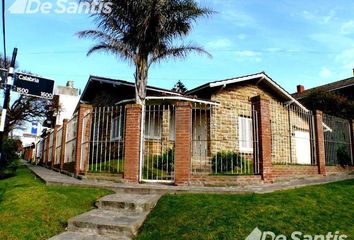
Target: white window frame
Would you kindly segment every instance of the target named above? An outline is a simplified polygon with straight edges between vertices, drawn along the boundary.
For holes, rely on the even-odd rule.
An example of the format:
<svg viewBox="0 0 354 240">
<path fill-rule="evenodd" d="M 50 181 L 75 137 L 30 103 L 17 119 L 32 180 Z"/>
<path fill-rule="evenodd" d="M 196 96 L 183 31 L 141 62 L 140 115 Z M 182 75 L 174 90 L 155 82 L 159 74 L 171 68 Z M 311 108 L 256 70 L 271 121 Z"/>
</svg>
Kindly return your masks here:
<svg viewBox="0 0 354 240">
<path fill-rule="evenodd" d="M 253 122 L 251 117 L 240 115 L 238 119 L 239 141 L 239 149 L 241 153 L 253 153 Z"/>
</svg>

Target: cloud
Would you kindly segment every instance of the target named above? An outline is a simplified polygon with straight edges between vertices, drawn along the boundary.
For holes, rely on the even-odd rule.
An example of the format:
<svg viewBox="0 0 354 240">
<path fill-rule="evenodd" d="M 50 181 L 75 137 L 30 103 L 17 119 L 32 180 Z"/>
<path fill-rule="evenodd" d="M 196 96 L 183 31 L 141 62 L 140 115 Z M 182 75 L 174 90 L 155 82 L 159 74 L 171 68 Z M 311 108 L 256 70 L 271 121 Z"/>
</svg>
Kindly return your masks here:
<svg viewBox="0 0 354 240">
<path fill-rule="evenodd" d="M 328 14 L 325 14 L 321 13 L 317 10 L 311 12 L 306 10 L 304 10 L 301 15 L 304 19 L 315 22 L 319 24 L 328 24 L 332 22 L 334 21 L 332 20 L 336 20 L 336 12 L 335 10 L 331 10 Z"/>
<path fill-rule="evenodd" d="M 336 56 L 336 60 L 340 65 L 341 63 L 342 68 L 346 70 L 350 69 L 349 70 L 354 68 L 354 48 L 350 48 L 343 51 L 339 54 Z"/>
<path fill-rule="evenodd" d="M 262 54 L 259 52 L 248 50 L 244 50 L 246 51 L 237 51 L 235 52 L 236 60 L 240 61 L 245 60 L 259 62 L 263 61 L 262 60 Z"/>
<path fill-rule="evenodd" d="M 244 40 L 248 37 L 247 36 L 246 34 L 241 34 L 237 35 L 237 38 L 240 40 Z"/>
<path fill-rule="evenodd" d="M 232 43 L 229 39 L 225 38 L 221 38 L 223 39 L 218 39 L 214 41 L 211 41 L 207 43 L 207 47 L 213 49 L 220 49 L 229 47 L 233 44 Z"/>
<path fill-rule="evenodd" d="M 349 21 L 344 23 L 343 24 L 341 27 L 341 33 L 347 35 L 354 33 L 354 20 Z"/>
<path fill-rule="evenodd" d="M 331 70 L 325 67 L 323 67 L 320 72 L 320 76 L 323 78 L 328 78 L 332 76 L 332 74 Z"/>
</svg>

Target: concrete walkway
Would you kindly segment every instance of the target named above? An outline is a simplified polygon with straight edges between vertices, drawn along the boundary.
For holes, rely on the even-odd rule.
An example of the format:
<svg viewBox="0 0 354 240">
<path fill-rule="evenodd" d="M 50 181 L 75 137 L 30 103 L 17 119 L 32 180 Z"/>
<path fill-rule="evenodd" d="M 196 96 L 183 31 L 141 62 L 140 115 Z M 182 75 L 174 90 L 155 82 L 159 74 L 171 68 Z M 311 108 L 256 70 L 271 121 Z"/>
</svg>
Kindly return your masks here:
<svg viewBox="0 0 354 240">
<path fill-rule="evenodd" d="M 119 183 L 108 181 L 99 181 L 87 179 L 80 180 L 48 169 L 40 166 L 27 165 L 31 171 L 48 185 L 78 186 L 87 187 L 93 187 L 110 189 L 116 191 L 129 193 L 130 192 L 136 193 L 137 192 L 144 194 L 152 194 L 157 193 L 161 194 L 168 193 L 206 193 L 229 194 L 252 193 L 266 193 L 281 190 L 292 189 L 305 186 L 322 184 L 327 183 L 350 179 L 354 179 L 354 174 L 341 174 L 325 176 L 314 176 L 297 179 L 290 179 L 286 181 L 277 182 L 270 184 L 247 185 L 227 187 L 214 187 L 192 186 L 176 186 L 152 184 L 137 184 Z"/>
</svg>

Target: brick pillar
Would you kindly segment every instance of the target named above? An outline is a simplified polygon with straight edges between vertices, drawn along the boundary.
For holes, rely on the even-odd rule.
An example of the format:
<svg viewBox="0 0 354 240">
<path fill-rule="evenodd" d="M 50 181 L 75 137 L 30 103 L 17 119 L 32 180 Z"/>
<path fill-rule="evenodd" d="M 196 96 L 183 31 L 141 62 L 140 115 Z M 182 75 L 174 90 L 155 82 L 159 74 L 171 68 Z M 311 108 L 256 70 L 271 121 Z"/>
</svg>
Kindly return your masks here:
<svg viewBox="0 0 354 240">
<path fill-rule="evenodd" d="M 46 137 L 45 142 L 45 146 L 46 150 L 45 159 L 44 165 L 47 166 L 48 166 L 49 154 L 49 147 L 50 139 L 50 135 L 49 133 Z"/>
<path fill-rule="evenodd" d="M 53 135 L 53 139 L 52 152 L 52 156 L 51 167 L 53 168 L 55 163 L 56 155 L 56 146 L 57 140 L 56 142 L 58 127 L 59 129 L 60 125 L 56 125 L 54 128 Z"/>
<path fill-rule="evenodd" d="M 66 137 L 67 127 L 68 119 L 64 119 L 63 121 L 62 132 L 61 147 L 60 158 L 60 170 L 61 172 L 64 168 L 65 153 L 66 143 Z"/>
<path fill-rule="evenodd" d="M 81 169 L 80 166 L 82 154 L 81 155 L 82 145 L 83 134 L 85 134 L 86 130 L 87 129 L 83 129 L 83 120 L 86 114 L 87 114 L 92 110 L 92 106 L 90 105 L 84 104 L 80 104 L 77 117 L 77 128 L 76 147 L 75 167 L 75 168 L 74 172 L 76 176 L 80 174 L 81 170 L 84 172 L 85 166 Z"/>
<path fill-rule="evenodd" d="M 270 107 L 270 102 L 268 98 L 262 95 L 251 98 L 253 108 L 257 112 L 258 120 L 258 132 L 259 162 L 260 172 L 262 176 L 263 182 L 273 182 L 272 168 L 273 169 L 271 153 L 272 153 L 271 138 L 271 130 Z"/>
<path fill-rule="evenodd" d="M 315 117 L 315 136 L 316 152 L 316 156 L 318 168 L 318 173 L 324 175 L 326 175 L 325 158 L 325 149 L 324 140 L 323 121 L 323 113 L 317 110 L 316 109 L 314 119 Z"/>
<path fill-rule="evenodd" d="M 139 174 L 140 156 L 141 126 L 142 110 L 142 106 L 138 104 L 130 104 L 126 106 L 126 124 L 125 128 L 124 159 L 124 177 L 125 181 L 129 182 L 138 183 L 139 181 Z"/>
<path fill-rule="evenodd" d="M 191 149 L 192 143 L 191 145 L 192 135 L 192 110 L 191 112 L 192 107 L 191 103 L 183 102 L 178 102 L 176 106 L 176 111 L 175 115 L 176 131 L 175 136 L 176 134 L 175 147 L 175 184 L 177 185 L 184 184 L 188 183 L 190 179 L 191 169 Z"/>
</svg>

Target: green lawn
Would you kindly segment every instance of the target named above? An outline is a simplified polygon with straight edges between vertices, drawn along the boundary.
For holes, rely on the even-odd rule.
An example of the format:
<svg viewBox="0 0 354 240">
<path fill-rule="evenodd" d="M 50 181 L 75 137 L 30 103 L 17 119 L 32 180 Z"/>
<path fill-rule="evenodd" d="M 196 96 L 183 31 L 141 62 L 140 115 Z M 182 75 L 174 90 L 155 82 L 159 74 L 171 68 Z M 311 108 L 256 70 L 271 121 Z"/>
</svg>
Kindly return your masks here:
<svg viewBox="0 0 354 240">
<path fill-rule="evenodd" d="M 74 216 L 87 211 L 93 208 L 95 200 L 100 197 L 111 193 L 107 190 L 88 188 L 69 187 L 53 186 L 46 186 L 25 167 L 21 167 L 18 171 L 17 176 L 4 180 L 0 180 L 0 240 L 12 239 L 23 239 L 27 240 L 34 239 L 46 239 L 64 230 L 68 219 Z"/>
<path fill-rule="evenodd" d="M 278 234 L 284 234 L 289 237 L 293 231 L 300 231 L 306 234 L 325 234 L 329 231 L 338 231 L 342 234 L 348 235 L 348 239 L 354 239 L 354 180 L 347 181 L 278 192 L 261 195 L 257 194 L 237 195 L 213 195 L 197 194 L 167 195 L 162 198 L 145 223 L 140 234 L 136 239 L 141 240 L 163 240 L 188 239 L 192 240 L 203 239 L 221 239 L 244 240 L 252 230 L 256 227 L 264 231 L 272 231 Z"/>
</svg>

